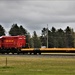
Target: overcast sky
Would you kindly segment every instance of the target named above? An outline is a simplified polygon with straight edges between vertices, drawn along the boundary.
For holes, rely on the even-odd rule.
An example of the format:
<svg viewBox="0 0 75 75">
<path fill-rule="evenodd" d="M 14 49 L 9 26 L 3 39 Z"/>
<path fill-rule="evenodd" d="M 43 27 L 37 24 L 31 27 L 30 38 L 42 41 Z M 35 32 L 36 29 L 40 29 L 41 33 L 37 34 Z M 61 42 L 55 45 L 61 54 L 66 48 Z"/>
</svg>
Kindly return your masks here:
<svg viewBox="0 0 75 75">
<path fill-rule="evenodd" d="M 32 34 L 34 30 L 40 35 L 41 33 L 42 28 L 47 27 L 47 23 L 50 30 L 52 27 L 52 26 L 56 28 L 57 29 L 61 28 L 64 29 L 68 26 L 69 26 L 75 29 L 75 1 L 73 0 L 0 0 L 0 24 L 4 27 L 7 32 L 8 32 L 12 25 L 13 24 L 17 23 L 19 25 L 24 25 L 22 26 L 26 29 Z"/>
</svg>

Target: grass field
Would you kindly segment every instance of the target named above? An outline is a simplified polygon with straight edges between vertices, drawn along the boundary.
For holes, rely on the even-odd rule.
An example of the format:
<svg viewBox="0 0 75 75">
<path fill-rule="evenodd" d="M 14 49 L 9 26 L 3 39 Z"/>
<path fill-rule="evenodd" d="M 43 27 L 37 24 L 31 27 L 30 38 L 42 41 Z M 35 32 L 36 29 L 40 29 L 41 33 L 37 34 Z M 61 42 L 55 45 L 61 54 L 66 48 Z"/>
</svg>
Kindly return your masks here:
<svg viewBox="0 0 75 75">
<path fill-rule="evenodd" d="M 0 75 L 75 75 L 75 58 L 51 58 L 41 57 L 37 57 L 33 56 L 35 57 L 32 57 L 28 56 L 30 57 L 26 57 L 24 56 L 25 57 L 15 56 L 17 57 L 12 56 L 8 57 L 10 56 L 7 56 L 7 67 L 6 64 L 6 56 L 0 56 Z"/>
</svg>

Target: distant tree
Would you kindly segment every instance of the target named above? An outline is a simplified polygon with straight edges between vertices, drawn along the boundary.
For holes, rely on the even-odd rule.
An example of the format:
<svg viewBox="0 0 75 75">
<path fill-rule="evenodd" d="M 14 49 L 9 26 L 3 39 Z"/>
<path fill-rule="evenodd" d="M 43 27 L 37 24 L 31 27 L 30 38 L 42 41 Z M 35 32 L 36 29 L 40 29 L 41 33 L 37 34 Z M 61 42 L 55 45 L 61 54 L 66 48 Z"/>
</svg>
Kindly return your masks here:
<svg viewBox="0 0 75 75">
<path fill-rule="evenodd" d="M 39 37 L 37 35 L 35 30 L 33 33 L 32 41 L 33 43 L 33 47 L 36 48 L 40 48 L 41 46 L 41 42 Z"/>
<path fill-rule="evenodd" d="M 75 31 L 73 34 L 74 42 L 73 40 L 74 44 L 74 49 L 75 47 Z"/>
<path fill-rule="evenodd" d="M 75 47 L 75 33 L 72 28 L 71 29 L 68 25 L 67 28 L 64 30 L 61 29 L 61 28 L 57 30 L 55 29 L 57 28 L 52 27 L 50 31 L 48 28 L 48 39 L 49 37 L 48 41 L 48 45 L 49 49 L 51 46 L 52 48 L 55 47 L 62 47 L 60 48 L 67 47 Z M 47 28 L 43 28 L 41 38 L 40 36 L 41 40 L 42 45 L 46 46 L 47 44 Z"/>
<path fill-rule="evenodd" d="M 57 30 L 57 37 L 58 47 L 61 48 L 66 47 L 66 46 L 65 42 L 66 44 L 65 37 L 65 33 L 64 32 L 61 28 Z"/>
<path fill-rule="evenodd" d="M 40 38 L 41 40 L 42 46 L 47 46 L 47 28 L 43 28 L 42 31 L 42 36 Z"/>
<path fill-rule="evenodd" d="M 66 44 L 67 47 L 74 47 L 74 43 L 73 32 L 74 34 L 73 29 L 71 29 L 68 25 L 67 28 L 66 27 L 65 32 Z"/>
<path fill-rule="evenodd" d="M 9 34 L 13 36 L 20 35 L 21 34 L 20 29 L 17 24 L 13 24 L 9 32 Z"/>
<path fill-rule="evenodd" d="M 42 32 L 42 36 L 44 36 L 44 38 L 47 34 L 47 28 L 43 28 Z"/>
<path fill-rule="evenodd" d="M 41 39 L 42 46 L 46 46 L 47 48 L 47 35 L 48 37 L 48 48 L 53 47 L 54 47 L 54 44 L 52 32 L 47 28 L 43 28 L 42 32 L 42 36 L 40 37 Z M 48 32 L 48 33 L 47 34 L 47 32 Z"/>
<path fill-rule="evenodd" d="M 2 26 L 1 24 L 0 26 L 0 36 L 5 35 L 5 30 Z"/>
<path fill-rule="evenodd" d="M 52 26 L 51 32 L 54 33 L 56 32 L 56 29 L 53 27 Z"/>
<path fill-rule="evenodd" d="M 20 29 L 20 34 L 22 35 L 26 35 L 27 34 L 27 30 L 24 28 L 23 27 L 21 24 Z"/>
<path fill-rule="evenodd" d="M 72 30 L 68 25 L 67 28 L 65 30 L 66 34 L 71 34 L 71 30 Z"/>
<path fill-rule="evenodd" d="M 48 32 L 48 47 L 50 48 L 54 47 L 54 43 L 52 33 L 49 29 Z"/>
<path fill-rule="evenodd" d="M 26 38 L 26 42 L 29 46 L 30 48 L 31 46 L 31 37 L 29 32 L 28 32 L 25 34 Z"/>
<path fill-rule="evenodd" d="M 57 28 L 53 27 L 52 26 L 51 33 L 52 45 L 53 47 L 57 47 L 58 43 L 57 42 L 57 34 L 56 29 Z"/>
</svg>

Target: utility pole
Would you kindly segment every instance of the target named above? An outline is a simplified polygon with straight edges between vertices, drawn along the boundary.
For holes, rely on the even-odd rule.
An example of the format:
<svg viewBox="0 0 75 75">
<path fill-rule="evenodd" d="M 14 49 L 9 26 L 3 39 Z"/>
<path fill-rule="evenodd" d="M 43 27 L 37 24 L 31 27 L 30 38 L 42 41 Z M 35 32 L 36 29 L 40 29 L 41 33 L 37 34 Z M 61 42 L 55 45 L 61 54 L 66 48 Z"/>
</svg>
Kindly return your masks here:
<svg viewBox="0 0 75 75">
<path fill-rule="evenodd" d="M 48 47 L 48 23 L 47 25 L 47 49 Z"/>
</svg>

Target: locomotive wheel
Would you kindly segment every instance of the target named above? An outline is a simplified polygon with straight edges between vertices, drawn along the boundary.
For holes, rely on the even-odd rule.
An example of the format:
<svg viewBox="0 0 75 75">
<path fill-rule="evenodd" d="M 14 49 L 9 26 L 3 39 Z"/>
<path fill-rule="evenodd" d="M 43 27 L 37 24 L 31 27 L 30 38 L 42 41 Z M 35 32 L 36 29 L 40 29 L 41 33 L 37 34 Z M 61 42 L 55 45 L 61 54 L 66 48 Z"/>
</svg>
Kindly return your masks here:
<svg viewBox="0 0 75 75">
<path fill-rule="evenodd" d="M 30 56 L 32 54 L 30 51 Z"/>
<path fill-rule="evenodd" d="M 3 51 L 2 54 L 5 54 Z"/>
<path fill-rule="evenodd" d="M 17 54 L 19 55 L 21 53 L 18 52 Z"/>
<path fill-rule="evenodd" d="M 36 51 L 35 53 L 34 51 L 34 55 L 37 55 Z"/>
<path fill-rule="evenodd" d="M 25 54 L 23 51 L 23 56 Z"/>
<path fill-rule="evenodd" d="M 6 53 L 9 54 L 9 52 Z"/>
<path fill-rule="evenodd" d="M 41 55 L 41 52 L 39 52 L 39 55 Z"/>
<path fill-rule="evenodd" d="M 11 53 L 14 55 L 14 52 Z"/>
</svg>

